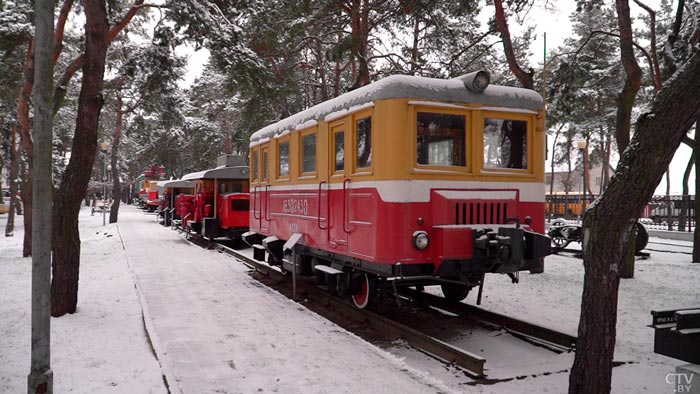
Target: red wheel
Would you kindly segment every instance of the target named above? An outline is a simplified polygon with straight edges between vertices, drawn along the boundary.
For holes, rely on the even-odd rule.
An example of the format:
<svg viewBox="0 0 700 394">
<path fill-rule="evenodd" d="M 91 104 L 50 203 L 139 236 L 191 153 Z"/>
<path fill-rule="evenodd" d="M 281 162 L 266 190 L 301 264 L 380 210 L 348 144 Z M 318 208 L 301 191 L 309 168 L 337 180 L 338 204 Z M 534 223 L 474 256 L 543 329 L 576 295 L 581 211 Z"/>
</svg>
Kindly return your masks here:
<svg viewBox="0 0 700 394">
<path fill-rule="evenodd" d="M 355 306 L 360 309 L 364 309 L 368 307 L 372 302 L 376 293 L 373 281 L 371 281 L 368 274 L 363 274 L 361 281 L 360 288 L 356 294 L 352 295 L 352 299 Z"/>
</svg>

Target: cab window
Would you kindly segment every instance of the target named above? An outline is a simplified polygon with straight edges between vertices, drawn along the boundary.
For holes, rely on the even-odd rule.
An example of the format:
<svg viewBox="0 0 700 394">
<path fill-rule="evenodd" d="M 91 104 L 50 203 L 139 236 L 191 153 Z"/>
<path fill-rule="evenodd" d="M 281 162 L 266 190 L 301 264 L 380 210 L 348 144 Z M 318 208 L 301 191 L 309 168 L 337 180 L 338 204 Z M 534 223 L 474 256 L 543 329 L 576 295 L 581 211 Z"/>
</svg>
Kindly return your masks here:
<svg viewBox="0 0 700 394">
<path fill-rule="evenodd" d="M 263 148 L 262 153 L 262 169 L 263 173 L 262 178 L 265 182 L 269 179 L 269 175 L 268 150 L 267 148 Z"/>
<path fill-rule="evenodd" d="M 259 155 L 257 150 L 253 150 L 253 156 L 251 162 L 251 169 L 252 177 L 253 181 L 257 181 L 259 177 L 258 170 L 258 163 Z"/>
<path fill-rule="evenodd" d="M 356 120 L 356 168 L 366 168 L 371 167 L 372 159 L 372 149 L 371 116 Z"/>
<path fill-rule="evenodd" d="M 290 161 L 289 140 L 278 143 L 278 177 L 288 177 L 290 169 Z"/>
<path fill-rule="evenodd" d="M 316 171 L 316 136 L 315 132 L 310 134 L 306 134 L 301 136 L 302 154 L 302 173 L 311 173 Z"/>
<path fill-rule="evenodd" d="M 466 166 L 466 116 L 462 115 L 426 112 L 417 112 L 417 163 L 421 165 L 446 166 Z"/>
<path fill-rule="evenodd" d="M 344 131 L 341 130 L 334 133 L 334 172 L 340 172 L 344 170 L 344 163 L 345 156 L 344 145 Z"/>
<path fill-rule="evenodd" d="M 521 120 L 513 120 L 494 118 L 484 118 L 484 168 L 492 168 L 527 169 L 527 121 Z"/>
</svg>

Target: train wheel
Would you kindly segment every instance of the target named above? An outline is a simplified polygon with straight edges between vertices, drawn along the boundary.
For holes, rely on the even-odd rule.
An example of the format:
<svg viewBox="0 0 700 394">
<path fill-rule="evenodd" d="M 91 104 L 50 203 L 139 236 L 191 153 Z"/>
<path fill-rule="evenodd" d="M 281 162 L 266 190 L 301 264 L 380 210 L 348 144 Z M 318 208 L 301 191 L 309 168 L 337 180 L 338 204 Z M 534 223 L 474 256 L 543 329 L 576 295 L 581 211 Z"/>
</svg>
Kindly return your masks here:
<svg viewBox="0 0 700 394">
<path fill-rule="evenodd" d="M 441 287 L 444 297 L 449 301 L 458 302 L 464 300 L 467 296 L 469 292 L 470 288 L 464 285 L 453 283 L 442 283 Z"/>
<path fill-rule="evenodd" d="M 360 309 L 364 309 L 371 305 L 376 295 L 376 287 L 374 281 L 370 279 L 369 274 L 364 273 L 362 276 L 359 291 L 355 294 L 352 295 L 352 299 L 355 306 Z"/>
</svg>

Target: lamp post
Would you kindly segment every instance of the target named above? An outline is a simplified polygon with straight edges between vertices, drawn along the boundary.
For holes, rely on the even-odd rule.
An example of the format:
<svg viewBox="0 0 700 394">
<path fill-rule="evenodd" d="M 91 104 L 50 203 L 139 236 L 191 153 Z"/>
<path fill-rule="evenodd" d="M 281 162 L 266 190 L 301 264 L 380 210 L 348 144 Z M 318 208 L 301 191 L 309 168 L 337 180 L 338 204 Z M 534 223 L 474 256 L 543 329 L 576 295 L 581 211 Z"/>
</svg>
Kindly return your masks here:
<svg viewBox="0 0 700 394">
<path fill-rule="evenodd" d="M 103 226 L 107 225 L 106 224 L 106 196 L 107 190 L 106 181 L 106 177 L 108 169 L 107 168 L 106 155 L 109 148 L 109 144 L 107 141 L 103 141 L 100 145 L 100 149 L 102 154 L 103 160 L 103 175 L 102 179 L 103 183 L 102 209 L 103 217 Z"/>
<path fill-rule="evenodd" d="M 586 206 L 587 178 L 587 144 L 588 144 L 586 140 L 576 140 L 575 143 L 576 147 L 581 151 L 582 155 L 582 182 L 583 190 L 582 195 L 581 216 L 583 219 L 583 213 L 585 212 Z"/>
</svg>

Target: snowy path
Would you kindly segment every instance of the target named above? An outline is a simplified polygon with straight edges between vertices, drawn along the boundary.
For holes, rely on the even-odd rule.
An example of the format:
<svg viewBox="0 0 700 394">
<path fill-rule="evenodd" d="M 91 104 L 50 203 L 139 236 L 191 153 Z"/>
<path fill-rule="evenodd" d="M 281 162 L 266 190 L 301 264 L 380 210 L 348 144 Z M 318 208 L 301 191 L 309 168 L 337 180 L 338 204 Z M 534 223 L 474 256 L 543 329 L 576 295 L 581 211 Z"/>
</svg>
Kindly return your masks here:
<svg viewBox="0 0 700 394">
<path fill-rule="evenodd" d="M 169 229 L 156 225 L 130 206 L 120 212 L 119 229 L 135 278 L 155 347 L 173 393 L 251 393 L 256 392 L 311 393 L 432 393 L 450 390 L 432 385 L 424 375 L 407 367 L 399 360 L 309 311 L 272 290 L 261 285 L 247 275 L 245 267 L 228 256 L 190 245 Z"/>
<path fill-rule="evenodd" d="M 470 381 L 459 372 L 410 349 L 389 350 L 406 359 L 401 360 L 371 345 L 249 278 L 245 267 L 228 256 L 191 246 L 174 232 L 153 223 L 153 217 L 126 205 L 120 212 L 120 224 L 103 226 L 101 217 L 82 210 L 80 220 L 82 247 L 78 313 L 52 320 L 52 363 L 55 392 L 132 394 L 167 393 L 161 374 L 167 375 L 171 393 L 248 393 L 269 392 L 314 394 L 319 393 L 420 393 L 463 392 L 489 394 L 567 393 L 571 355 L 539 357 L 536 353 L 504 351 L 489 357 L 487 365 L 494 375 L 517 375 L 521 378 L 492 385 L 464 386 Z M 631 363 L 613 370 L 613 394 L 672 393 L 674 388 L 666 382 L 666 374 L 685 362 L 654 354 L 649 310 L 700 305 L 700 264 L 690 264 L 690 255 L 673 252 L 688 246 L 686 242 L 652 239 L 658 248 L 672 252 L 652 252 L 650 260 L 638 260 L 634 279 L 621 281 L 615 359 Z M 573 333 L 577 332 L 583 273 L 581 260 L 562 256 L 550 256 L 543 275 L 522 274 L 520 284 L 512 285 L 506 276 L 489 275 L 482 307 Z M 25 392 L 29 363 L 30 259 L 21 258 L 22 229 L 20 220 L 13 238 L 0 237 L 0 353 L 0 394 Z M 160 361 L 155 360 L 144 333 L 141 306 Z M 532 373 L 550 358 L 555 363 L 546 367 L 552 374 Z M 0 215 L 0 234 L 7 217 Z"/>
</svg>

